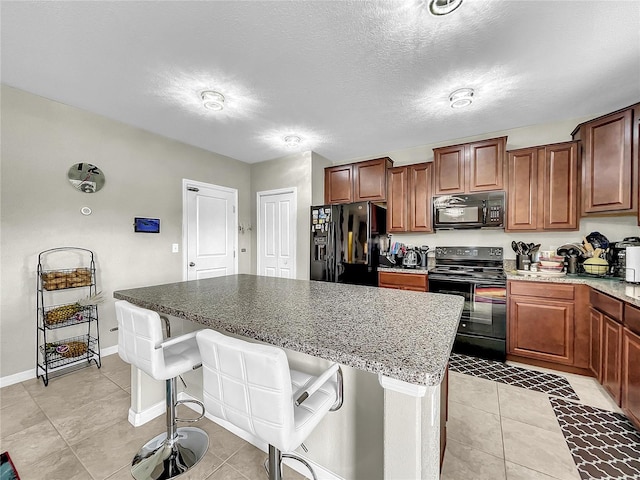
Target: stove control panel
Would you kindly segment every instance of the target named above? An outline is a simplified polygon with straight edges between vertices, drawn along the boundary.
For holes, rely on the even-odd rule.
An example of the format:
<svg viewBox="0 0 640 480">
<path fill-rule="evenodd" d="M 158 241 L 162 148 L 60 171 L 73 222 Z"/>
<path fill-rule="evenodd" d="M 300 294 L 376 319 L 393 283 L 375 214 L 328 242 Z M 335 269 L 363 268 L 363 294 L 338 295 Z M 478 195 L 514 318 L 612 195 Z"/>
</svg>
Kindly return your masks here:
<svg viewBox="0 0 640 480">
<path fill-rule="evenodd" d="M 503 248 L 499 247 L 436 247 L 436 259 L 461 259 L 484 260 L 503 261 Z"/>
</svg>

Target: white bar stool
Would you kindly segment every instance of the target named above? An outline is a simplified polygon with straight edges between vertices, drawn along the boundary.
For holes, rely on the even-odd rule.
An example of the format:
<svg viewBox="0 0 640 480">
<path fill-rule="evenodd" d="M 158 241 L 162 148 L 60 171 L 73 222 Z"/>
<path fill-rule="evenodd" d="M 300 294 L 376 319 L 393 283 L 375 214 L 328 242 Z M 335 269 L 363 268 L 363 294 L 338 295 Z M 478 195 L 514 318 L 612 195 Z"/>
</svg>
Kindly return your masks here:
<svg viewBox="0 0 640 480">
<path fill-rule="evenodd" d="M 156 480 L 173 478 L 183 473 L 198 463 L 207 451 L 209 442 L 207 434 L 202 429 L 191 427 L 177 427 L 177 422 L 194 422 L 204 417 L 204 407 L 201 402 L 195 401 L 202 409 L 202 414 L 196 419 L 181 419 L 176 417 L 176 405 L 187 401 L 177 401 L 176 378 L 183 373 L 201 366 L 200 355 L 194 332 L 164 341 L 159 313 L 141 308 L 122 300 L 115 303 L 118 326 L 118 352 L 123 361 L 133 365 L 157 380 L 165 380 L 166 390 L 166 421 L 167 431 L 155 437 L 145 444 L 132 460 L 131 474 L 137 480 Z"/>
<path fill-rule="evenodd" d="M 322 374 L 316 377 L 289 368 L 287 357 L 282 349 L 268 345 L 252 343 L 226 336 L 210 329 L 198 331 L 196 336 L 201 354 L 203 367 L 203 398 L 207 412 L 230 423 L 269 444 L 268 473 L 270 480 L 282 480 L 282 457 L 292 458 L 304 464 L 309 470 L 314 480 L 316 476 L 308 462 L 291 452 L 300 446 L 327 413 L 341 408 L 343 398 L 342 373 L 338 365 L 334 364 Z"/>
</svg>

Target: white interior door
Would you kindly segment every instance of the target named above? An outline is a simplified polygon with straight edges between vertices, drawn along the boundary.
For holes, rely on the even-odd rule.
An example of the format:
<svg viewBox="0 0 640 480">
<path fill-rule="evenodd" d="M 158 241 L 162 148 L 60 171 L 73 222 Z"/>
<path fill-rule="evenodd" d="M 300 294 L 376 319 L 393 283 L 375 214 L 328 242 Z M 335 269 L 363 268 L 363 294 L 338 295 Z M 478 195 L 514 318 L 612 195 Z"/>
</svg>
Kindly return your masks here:
<svg viewBox="0 0 640 480">
<path fill-rule="evenodd" d="M 187 280 L 191 280 L 236 274 L 237 268 L 237 190 L 183 179 L 183 236 L 185 272 L 183 278 Z"/>
<path fill-rule="evenodd" d="M 288 278 L 296 278 L 296 188 L 289 189 L 261 192 L 257 192 L 258 210 L 258 226 L 257 237 L 258 241 L 257 270 L 258 275 Z"/>
</svg>

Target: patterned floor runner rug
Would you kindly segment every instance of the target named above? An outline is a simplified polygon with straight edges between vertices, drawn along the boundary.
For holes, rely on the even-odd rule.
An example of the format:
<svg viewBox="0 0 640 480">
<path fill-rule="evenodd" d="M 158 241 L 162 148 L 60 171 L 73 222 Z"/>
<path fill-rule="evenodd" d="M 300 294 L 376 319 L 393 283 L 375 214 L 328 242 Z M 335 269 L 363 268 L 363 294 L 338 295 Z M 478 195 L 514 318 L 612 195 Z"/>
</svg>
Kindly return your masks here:
<svg viewBox="0 0 640 480">
<path fill-rule="evenodd" d="M 550 401 L 579 472 L 582 480 L 640 480 L 640 433 L 624 415 L 551 397 Z"/>
<path fill-rule="evenodd" d="M 510 365 L 501 362 L 482 359 L 460 354 L 452 353 L 450 359 L 449 367 L 452 371 L 519 387 L 573 400 L 579 400 L 579 398 L 565 377 L 548 373 L 539 372 Z"/>
</svg>

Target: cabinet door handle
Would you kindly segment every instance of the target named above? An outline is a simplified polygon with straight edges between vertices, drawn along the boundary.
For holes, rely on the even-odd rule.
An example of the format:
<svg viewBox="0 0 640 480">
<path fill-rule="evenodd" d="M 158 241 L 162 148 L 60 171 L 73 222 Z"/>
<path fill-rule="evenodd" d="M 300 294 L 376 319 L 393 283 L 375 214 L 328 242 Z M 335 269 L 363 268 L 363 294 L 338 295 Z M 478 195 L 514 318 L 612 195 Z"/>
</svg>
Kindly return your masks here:
<svg viewBox="0 0 640 480">
<path fill-rule="evenodd" d="M 190 262 L 189 265 L 190 267 L 194 267 L 195 265 L 195 263 L 194 262 Z"/>
</svg>

